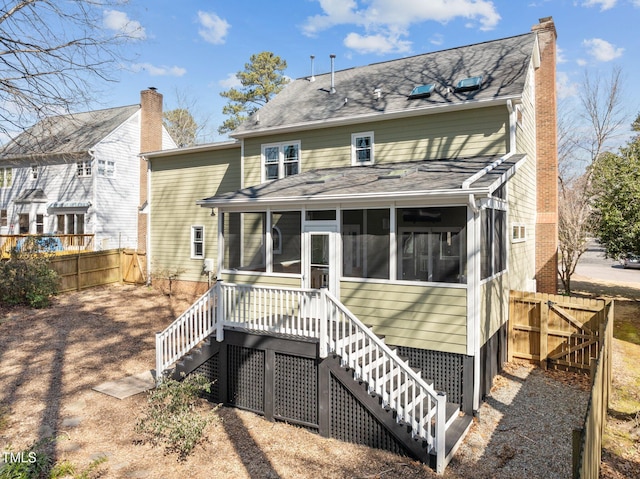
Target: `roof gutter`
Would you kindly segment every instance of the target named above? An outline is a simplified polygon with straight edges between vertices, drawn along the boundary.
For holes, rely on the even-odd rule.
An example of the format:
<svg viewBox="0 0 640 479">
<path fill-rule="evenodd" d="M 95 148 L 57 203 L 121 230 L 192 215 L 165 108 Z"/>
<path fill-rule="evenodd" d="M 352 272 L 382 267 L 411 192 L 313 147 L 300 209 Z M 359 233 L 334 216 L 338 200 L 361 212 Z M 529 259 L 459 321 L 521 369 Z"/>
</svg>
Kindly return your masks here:
<svg viewBox="0 0 640 479">
<path fill-rule="evenodd" d="M 237 140 L 232 140 L 230 141 L 218 142 L 192 146 L 193 147 L 183 147 L 147 152 L 141 152 L 138 156 L 148 159 L 152 159 L 173 156 L 177 154 L 184 154 L 205 152 L 235 148 L 240 148 L 241 142 Z"/>
<path fill-rule="evenodd" d="M 238 139 L 276 134 L 286 133 L 332 127 L 365 123 L 373 121 L 388 120 L 442 113 L 444 109 L 451 112 L 506 105 L 508 102 L 517 103 L 521 101 L 523 95 L 513 95 L 511 96 L 498 97 L 485 100 L 475 100 L 456 103 L 440 104 L 427 107 L 408 110 L 399 110 L 388 112 L 385 111 L 334 119 L 324 120 L 318 120 L 298 123 L 257 130 L 249 130 L 236 133 L 231 133 L 230 136 Z"/>
</svg>

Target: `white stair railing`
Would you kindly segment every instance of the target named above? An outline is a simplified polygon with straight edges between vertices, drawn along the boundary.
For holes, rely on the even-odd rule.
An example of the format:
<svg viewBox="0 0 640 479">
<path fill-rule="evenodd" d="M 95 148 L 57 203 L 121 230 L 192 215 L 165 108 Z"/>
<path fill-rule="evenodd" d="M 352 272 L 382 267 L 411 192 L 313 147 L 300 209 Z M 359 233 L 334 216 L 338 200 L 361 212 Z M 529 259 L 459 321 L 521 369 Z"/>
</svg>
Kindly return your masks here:
<svg viewBox="0 0 640 479">
<path fill-rule="evenodd" d="M 327 324 L 325 337 L 320 336 L 320 349 L 323 350 L 323 343 L 327 344 L 328 351 L 340 357 L 343 366 L 354 370 L 354 379 L 367 383 L 369 392 L 381 396 L 383 406 L 396 410 L 398 420 L 411 426 L 414 438 L 419 438 L 427 442 L 429 450 L 436 452 L 437 472 L 443 473 L 445 461 L 446 396 L 438 392 L 421 378 L 421 374 L 416 372 L 402 359 L 379 337 L 346 308 L 338 299 L 326 290 L 322 290 L 323 304 Z"/>
<path fill-rule="evenodd" d="M 187 310 L 161 332 L 156 333 L 156 377 L 159 382 L 164 373 L 170 366 L 183 357 L 192 349 L 216 330 L 216 311 L 215 306 L 219 288 L 217 283 L 204 294 Z"/>
<path fill-rule="evenodd" d="M 162 332 L 156 334 L 156 369 L 158 379 L 161 374 L 203 340 L 215 333 L 218 341 L 224 340 L 224 327 L 242 328 L 251 331 L 264 332 L 319 339 L 320 357 L 325 358 L 330 352 L 340 357 L 342 365 L 354 370 L 354 379 L 366 382 L 370 392 L 381 396 L 382 406 L 396 410 L 396 419 L 411 426 L 413 436 L 426 442 L 430 452 L 436 454 L 436 472 L 443 473 L 445 465 L 446 396 L 438 392 L 423 380 L 420 373 L 416 372 L 379 337 L 356 317 L 334 296 L 326 290 L 283 288 L 268 286 L 239 285 L 218 282 Z"/>
</svg>

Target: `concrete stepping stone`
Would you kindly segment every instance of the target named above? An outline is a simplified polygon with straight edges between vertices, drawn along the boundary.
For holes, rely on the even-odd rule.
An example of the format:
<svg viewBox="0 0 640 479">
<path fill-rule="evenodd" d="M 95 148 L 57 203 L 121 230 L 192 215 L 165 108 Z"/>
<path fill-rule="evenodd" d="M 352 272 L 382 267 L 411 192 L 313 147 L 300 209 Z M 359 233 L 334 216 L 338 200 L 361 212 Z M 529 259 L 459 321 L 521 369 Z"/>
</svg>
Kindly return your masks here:
<svg viewBox="0 0 640 479">
<path fill-rule="evenodd" d="M 93 388 L 93 390 L 121 399 L 122 399 L 147 391 L 155 387 L 155 375 L 154 371 L 145 371 L 145 372 L 123 378 L 118 380 L 105 382 Z"/>
</svg>

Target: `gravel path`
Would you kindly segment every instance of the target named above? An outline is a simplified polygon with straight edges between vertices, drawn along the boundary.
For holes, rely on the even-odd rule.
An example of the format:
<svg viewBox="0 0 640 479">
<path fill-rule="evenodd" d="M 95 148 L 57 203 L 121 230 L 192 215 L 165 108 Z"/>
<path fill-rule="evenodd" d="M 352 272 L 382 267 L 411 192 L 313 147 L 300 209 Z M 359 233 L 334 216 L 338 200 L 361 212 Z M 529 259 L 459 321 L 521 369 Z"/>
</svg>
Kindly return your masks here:
<svg viewBox="0 0 640 479">
<path fill-rule="evenodd" d="M 466 439 L 449 466 L 453 477 L 538 479 L 555 478 L 570 478 L 572 462 L 572 430 L 582 424 L 589 396 L 587 377 L 556 371 L 545 371 L 523 363 L 507 363 L 502 374 L 495 378 L 491 395 L 481 407 L 479 417 L 474 423 Z"/>
</svg>

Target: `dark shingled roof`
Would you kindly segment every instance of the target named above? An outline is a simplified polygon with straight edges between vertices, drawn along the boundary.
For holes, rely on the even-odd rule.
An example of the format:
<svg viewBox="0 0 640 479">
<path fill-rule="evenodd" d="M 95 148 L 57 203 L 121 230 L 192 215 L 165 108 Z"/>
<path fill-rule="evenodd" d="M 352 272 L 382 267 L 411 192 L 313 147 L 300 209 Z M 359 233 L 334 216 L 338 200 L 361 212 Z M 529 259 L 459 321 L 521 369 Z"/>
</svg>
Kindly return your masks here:
<svg viewBox="0 0 640 479">
<path fill-rule="evenodd" d="M 528 33 L 523 35 L 364 66 L 334 72 L 336 93 L 330 94 L 330 73 L 316 76 L 316 81 L 312 82 L 307 78 L 298 79 L 294 81 L 230 135 L 239 137 L 280 128 L 293 127 L 310 127 L 318 122 L 345 121 L 356 118 L 386 114 L 402 114 L 434 107 L 459 104 L 474 101 L 519 97 L 523 91 L 527 72 L 536 44 L 536 34 Z M 483 76 L 480 90 L 457 93 L 452 91 L 458 81 L 475 76 Z M 429 98 L 408 99 L 414 87 L 434 83 L 436 88 Z M 373 92 L 380 88 L 380 98 Z"/>
<path fill-rule="evenodd" d="M 403 194 L 412 193 L 428 195 L 437 193 L 448 194 L 469 191 L 490 193 L 490 188 L 521 161 L 526 157 L 522 154 L 515 154 L 508 157 L 500 163 L 501 156 L 497 156 L 384 164 L 371 166 L 317 169 L 232 192 L 222 194 L 199 201 L 200 205 L 211 207 L 215 206 L 252 204 L 258 201 L 266 203 L 297 202 L 304 200 L 318 200 L 337 201 L 352 198 L 378 198 L 386 196 L 390 199 Z"/>
<path fill-rule="evenodd" d="M 88 151 L 112 132 L 140 109 L 140 105 L 131 105 L 82 113 L 63 115 L 47 118 L 39 122 L 28 130 L 21 134 L 4 147 L 0 153 L 0 163 L 4 161 L 36 156 L 48 156 L 57 157 L 86 155 Z"/>
</svg>

